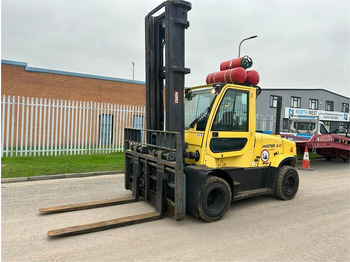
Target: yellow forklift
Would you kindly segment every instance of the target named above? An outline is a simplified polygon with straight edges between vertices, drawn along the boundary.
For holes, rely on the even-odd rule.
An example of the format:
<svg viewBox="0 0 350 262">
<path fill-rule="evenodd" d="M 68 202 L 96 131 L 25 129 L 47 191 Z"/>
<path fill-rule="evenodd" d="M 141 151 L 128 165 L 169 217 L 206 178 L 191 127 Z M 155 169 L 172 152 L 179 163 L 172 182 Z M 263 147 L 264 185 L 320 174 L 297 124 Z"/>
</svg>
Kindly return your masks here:
<svg viewBox="0 0 350 262">
<path fill-rule="evenodd" d="M 185 31 L 188 27 L 187 12 L 192 8 L 189 2 L 174 0 L 168 0 L 151 11 L 145 18 L 146 38 L 146 130 L 126 128 L 124 132 L 125 168 L 125 188 L 133 192 L 130 198 L 114 199 L 39 209 L 43 213 L 53 213 L 128 203 L 138 201 L 140 197 L 154 204 L 155 212 L 49 231 L 48 235 L 53 237 L 84 233 L 150 221 L 163 218 L 166 213 L 178 220 L 184 219 L 187 212 L 210 223 L 221 219 L 229 209 L 233 201 L 261 195 L 273 195 L 283 200 L 290 200 L 296 195 L 299 184 L 298 171 L 294 168 L 296 161 L 296 147 L 294 142 L 284 139 L 277 135 L 266 135 L 255 131 L 257 95 L 262 91 L 258 86 L 245 83 L 237 84 L 217 83 L 190 88 L 184 88 L 184 76 L 191 71 L 184 67 L 185 55 Z"/>
</svg>

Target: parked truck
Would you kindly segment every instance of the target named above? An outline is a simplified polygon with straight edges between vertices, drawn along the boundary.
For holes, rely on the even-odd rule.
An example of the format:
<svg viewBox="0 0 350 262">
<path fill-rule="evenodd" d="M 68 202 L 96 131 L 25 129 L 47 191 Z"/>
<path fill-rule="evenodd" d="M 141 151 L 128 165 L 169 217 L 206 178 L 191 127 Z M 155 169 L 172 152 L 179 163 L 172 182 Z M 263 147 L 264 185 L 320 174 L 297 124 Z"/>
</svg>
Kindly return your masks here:
<svg viewBox="0 0 350 262">
<path fill-rule="evenodd" d="M 289 117 L 288 122 L 288 133 L 299 134 L 307 134 L 311 136 L 311 135 L 316 134 L 328 134 L 330 133 L 328 129 L 322 121 L 320 121 L 318 117 Z"/>
<path fill-rule="evenodd" d="M 189 25 L 187 14 L 191 7 L 189 1 L 169 0 L 156 7 L 145 18 L 146 38 L 146 130 L 126 128 L 124 145 L 125 159 L 125 188 L 132 191 L 132 197 L 39 209 L 43 213 L 48 213 L 68 211 L 134 202 L 142 198 L 152 203 L 156 207 L 154 212 L 49 231 L 48 236 L 61 236 L 84 233 L 160 219 L 167 214 L 178 220 L 184 220 L 187 212 L 207 222 L 213 222 L 222 218 L 231 206 L 232 202 L 250 197 L 269 194 L 283 200 L 290 200 L 296 195 L 299 184 L 298 171 L 294 168 L 296 161 L 296 147 L 294 142 L 275 136 L 255 132 L 256 105 L 260 87 L 247 81 L 221 81 L 185 89 L 184 84 L 185 75 L 191 71 L 184 66 L 185 56 L 185 30 Z"/>
</svg>

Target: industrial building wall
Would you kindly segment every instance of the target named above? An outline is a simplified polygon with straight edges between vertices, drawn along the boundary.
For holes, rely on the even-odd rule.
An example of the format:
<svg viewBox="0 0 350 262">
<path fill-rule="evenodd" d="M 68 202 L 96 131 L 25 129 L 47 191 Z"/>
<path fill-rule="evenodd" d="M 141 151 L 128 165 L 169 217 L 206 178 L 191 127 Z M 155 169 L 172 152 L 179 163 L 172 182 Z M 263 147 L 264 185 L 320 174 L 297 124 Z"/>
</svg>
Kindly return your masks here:
<svg viewBox="0 0 350 262">
<path fill-rule="evenodd" d="M 333 113 L 344 113 L 349 114 L 349 107 L 350 101 L 349 97 L 346 97 L 329 91 L 325 89 L 292 89 L 288 88 L 280 89 L 275 89 L 263 88 L 261 93 L 257 99 L 257 109 L 258 117 L 262 118 L 276 116 L 276 108 L 271 106 L 271 96 L 282 96 L 281 129 L 287 128 L 286 125 L 285 110 L 291 107 L 291 97 L 300 97 L 300 105 L 297 109 L 308 109 L 318 111 L 326 111 L 326 102 L 328 101 L 333 102 L 333 110 L 326 112 Z M 335 120 L 323 121 L 331 132 L 340 127 L 344 126 L 344 124 L 349 123 L 349 118 L 342 120 Z M 318 100 L 317 109 L 310 109 L 310 99 Z M 343 104 L 347 104 L 347 110 L 344 110 Z"/>
<path fill-rule="evenodd" d="M 12 96 L 42 98 L 94 102 L 131 105 L 140 106 L 145 106 L 145 86 L 144 82 L 96 76 L 36 68 L 27 67 L 26 63 L 21 62 L 5 61 L 3 59 L 1 69 L 1 95 Z"/>
<path fill-rule="evenodd" d="M 282 115 L 284 115 L 284 109 L 287 107 L 291 107 L 291 97 L 301 97 L 301 103 L 300 108 L 309 108 L 309 99 L 317 99 L 319 103 L 318 110 L 326 110 L 325 106 L 327 101 L 334 101 L 334 112 L 342 112 L 342 103 L 349 103 L 350 101 L 348 97 L 343 96 L 336 94 L 324 89 L 268 89 L 263 89 L 258 99 L 257 108 L 257 112 L 263 113 L 267 115 L 275 115 L 276 109 L 271 107 L 270 106 L 270 96 L 282 96 Z M 261 103 L 258 102 L 261 101 Z"/>
</svg>

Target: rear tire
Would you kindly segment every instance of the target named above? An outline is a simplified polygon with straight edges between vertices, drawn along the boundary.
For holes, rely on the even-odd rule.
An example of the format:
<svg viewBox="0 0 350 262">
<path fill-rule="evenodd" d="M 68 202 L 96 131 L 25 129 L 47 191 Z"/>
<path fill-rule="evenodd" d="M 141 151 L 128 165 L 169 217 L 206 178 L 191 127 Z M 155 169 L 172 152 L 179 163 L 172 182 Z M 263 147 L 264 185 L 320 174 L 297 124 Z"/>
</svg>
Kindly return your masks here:
<svg viewBox="0 0 350 262">
<path fill-rule="evenodd" d="M 224 180 L 218 177 L 208 176 L 201 190 L 198 205 L 198 214 L 200 218 L 208 222 L 213 222 L 221 219 L 225 214 L 228 210 L 231 204 L 232 195 L 230 187 L 228 183 Z"/>
<path fill-rule="evenodd" d="M 293 198 L 296 194 L 298 190 L 299 182 L 299 178 L 297 170 L 291 166 L 281 166 L 277 177 L 276 186 L 276 190 L 275 194 L 277 198 L 279 198 L 283 200 L 289 200 Z"/>
</svg>

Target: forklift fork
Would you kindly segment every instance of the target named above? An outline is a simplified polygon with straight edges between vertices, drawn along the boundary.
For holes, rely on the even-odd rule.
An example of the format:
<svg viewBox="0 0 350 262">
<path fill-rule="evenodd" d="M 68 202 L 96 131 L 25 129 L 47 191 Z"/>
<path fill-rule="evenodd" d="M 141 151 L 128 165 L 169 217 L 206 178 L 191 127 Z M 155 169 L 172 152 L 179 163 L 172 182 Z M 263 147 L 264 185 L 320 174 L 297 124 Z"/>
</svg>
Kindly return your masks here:
<svg viewBox="0 0 350 262">
<path fill-rule="evenodd" d="M 48 237 L 56 237 L 87 233 L 152 221 L 163 218 L 166 212 L 175 217 L 176 220 L 184 219 L 186 211 L 185 204 L 185 178 L 183 172 L 183 162 L 181 138 L 180 134 L 173 132 L 157 131 L 151 130 L 125 129 L 125 188 L 132 191 L 132 197 L 128 197 L 95 201 L 43 208 L 38 211 L 43 214 L 50 214 L 62 212 L 66 212 L 132 203 L 139 201 L 140 197 L 152 203 L 155 207 L 155 211 L 147 213 L 92 223 L 57 229 L 48 231 Z M 148 144 L 145 140 L 147 136 L 152 140 Z"/>
<path fill-rule="evenodd" d="M 92 223 L 62 228 L 48 231 L 47 233 L 49 237 L 57 237 L 73 235 L 86 233 L 100 231 L 120 227 L 152 221 L 160 219 L 164 217 L 164 208 L 163 210 L 141 214 L 125 217 L 108 220 Z M 88 202 L 73 204 L 44 208 L 39 209 L 39 212 L 46 214 L 75 211 L 80 210 L 96 208 L 108 206 L 125 204 L 137 202 L 140 198 L 134 194 L 133 190 L 133 197 L 129 197 L 105 200 Z M 164 199 L 160 198 L 159 201 L 164 202 Z M 159 205 L 160 206 L 164 205 L 161 202 Z M 136 190 L 138 190 L 136 185 Z"/>
<path fill-rule="evenodd" d="M 66 236 L 70 235 L 87 233 L 105 230 L 108 229 L 126 226 L 160 219 L 163 217 L 159 213 L 155 212 L 148 213 L 125 217 L 109 220 L 93 223 L 69 227 L 53 230 L 48 231 L 48 237 L 55 237 Z"/>
</svg>

